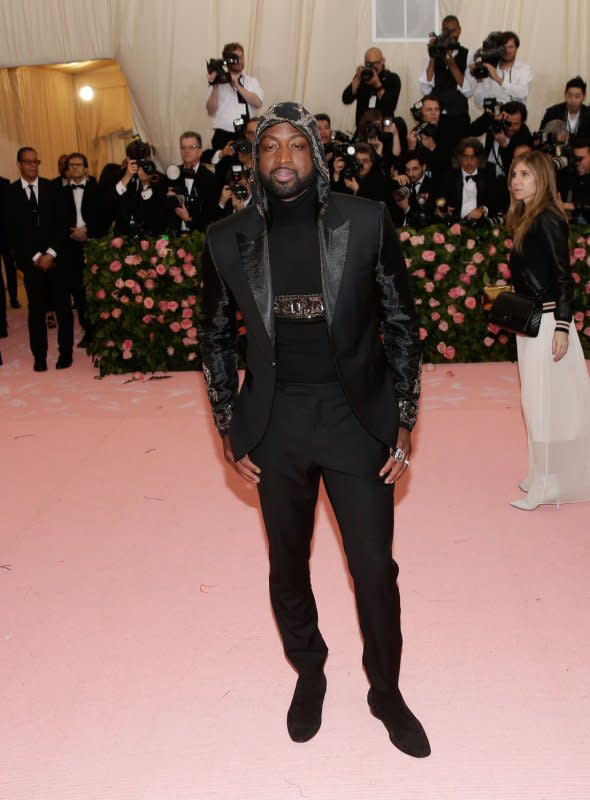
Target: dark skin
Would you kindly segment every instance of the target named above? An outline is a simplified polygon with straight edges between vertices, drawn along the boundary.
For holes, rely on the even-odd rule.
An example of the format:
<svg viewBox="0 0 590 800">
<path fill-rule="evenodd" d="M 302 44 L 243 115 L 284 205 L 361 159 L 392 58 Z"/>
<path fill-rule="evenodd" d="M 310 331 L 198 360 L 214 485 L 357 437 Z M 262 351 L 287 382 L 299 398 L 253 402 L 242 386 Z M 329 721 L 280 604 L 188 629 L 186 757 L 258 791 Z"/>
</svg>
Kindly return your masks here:
<svg viewBox="0 0 590 800">
<path fill-rule="evenodd" d="M 277 194 L 283 202 L 291 202 L 301 195 L 307 188 L 315 173 L 310 144 L 306 137 L 289 123 L 285 122 L 268 128 L 263 132 L 259 144 L 259 172 L 263 183 Z M 396 446 L 404 451 L 406 461 L 398 462 L 390 455 L 379 473 L 386 484 L 394 483 L 407 468 L 412 450 L 411 435 L 407 429 L 400 427 Z M 249 485 L 254 486 L 260 482 L 261 470 L 250 458 L 248 454 L 239 459 L 235 458 L 227 434 L 223 439 L 224 458 Z"/>
</svg>

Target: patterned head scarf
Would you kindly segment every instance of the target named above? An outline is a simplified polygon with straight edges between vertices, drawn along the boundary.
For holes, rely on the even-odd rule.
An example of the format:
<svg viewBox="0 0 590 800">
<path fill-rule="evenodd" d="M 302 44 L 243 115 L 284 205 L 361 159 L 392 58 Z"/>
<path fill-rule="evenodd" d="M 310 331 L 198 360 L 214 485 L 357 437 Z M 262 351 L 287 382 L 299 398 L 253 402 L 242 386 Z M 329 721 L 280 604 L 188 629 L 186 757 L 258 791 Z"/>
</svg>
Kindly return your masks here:
<svg viewBox="0 0 590 800">
<path fill-rule="evenodd" d="M 265 191 L 261 184 L 258 167 L 258 148 L 262 133 L 268 128 L 281 123 L 288 122 L 305 136 L 310 144 L 313 163 L 317 174 L 317 187 L 320 217 L 326 211 L 330 182 L 329 172 L 316 120 L 301 104 L 288 101 L 276 103 L 269 107 L 261 117 L 258 123 L 253 144 L 252 172 L 253 176 L 253 184 L 252 188 L 257 210 L 260 215 L 266 218 L 268 209 L 268 202 Z"/>
</svg>

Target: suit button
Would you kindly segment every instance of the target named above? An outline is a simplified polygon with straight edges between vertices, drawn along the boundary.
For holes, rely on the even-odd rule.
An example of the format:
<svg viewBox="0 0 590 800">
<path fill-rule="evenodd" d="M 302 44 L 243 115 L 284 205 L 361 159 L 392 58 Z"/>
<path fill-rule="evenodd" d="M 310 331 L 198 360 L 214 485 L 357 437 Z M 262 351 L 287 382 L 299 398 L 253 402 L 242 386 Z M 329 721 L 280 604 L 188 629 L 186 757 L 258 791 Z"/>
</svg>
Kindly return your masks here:
<svg viewBox="0 0 590 800">
<path fill-rule="evenodd" d="M 271 365 L 273 368 L 276 367 L 276 361 L 273 361 L 272 360 Z"/>
</svg>

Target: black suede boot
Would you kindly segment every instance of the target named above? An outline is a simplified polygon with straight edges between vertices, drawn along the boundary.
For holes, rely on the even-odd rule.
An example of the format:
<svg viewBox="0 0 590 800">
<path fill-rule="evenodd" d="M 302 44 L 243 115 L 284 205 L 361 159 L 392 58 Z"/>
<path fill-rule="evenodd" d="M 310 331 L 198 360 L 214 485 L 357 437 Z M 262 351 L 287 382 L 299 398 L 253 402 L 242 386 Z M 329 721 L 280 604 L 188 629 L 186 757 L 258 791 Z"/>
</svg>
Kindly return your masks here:
<svg viewBox="0 0 590 800">
<path fill-rule="evenodd" d="M 407 706 L 399 690 L 393 695 L 387 695 L 377 692 L 371 688 L 367 696 L 368 704 L 373 715 L 382 721 L 388 731 L 390 740 L 399 750 L 413 757 L 420 758 L 429 756 L 431 752 L 429 741 L 424 729 L 420 722 Z"/>
<path fill-rule="evenodd" d="M 322 709 L 327 683 L 325 674 L 321 672 L 308 676 L 300 676 L 297 681 L 292 700 L 287 716 L 287 727 L 291 739 L 296 742 L 304 742 L 310 740 L 320 729 L 322 718 Z"/>
</svg>

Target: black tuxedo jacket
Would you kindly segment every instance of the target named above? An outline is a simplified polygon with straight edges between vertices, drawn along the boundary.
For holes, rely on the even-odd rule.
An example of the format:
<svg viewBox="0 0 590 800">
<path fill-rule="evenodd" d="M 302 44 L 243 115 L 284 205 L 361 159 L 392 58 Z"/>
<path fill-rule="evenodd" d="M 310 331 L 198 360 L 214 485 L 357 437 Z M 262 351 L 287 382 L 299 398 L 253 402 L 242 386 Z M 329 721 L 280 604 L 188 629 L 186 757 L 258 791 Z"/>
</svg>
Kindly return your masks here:
<svg viewBox="0 0 590 800">
<path fill-rule="evenodd" d="M 441 194 L 438 188 L 438 183 L 432 178 L 427 175 L 423 178 L 418 195 L 422 195 L 426 202 L 422 206 L 418 203 L 417 196 L 413 192 L 409 198 L 409 208 L 407 212 L 402 209 L 394 202 L 392 207 L 393 209 L 393 219 L 397 227 L 405 226 L 416 227 L 421 227 L 433 223 L 436 200 Z M 393 190 L 399 188 L 398 184 L 394 182 Z"/>
<path fill-rule="evenodd" d="M 82 192 L 82 198 L 81 213 L 87 228 L 89 238 L 96 238 L 105 234 L 109 223 L 107 217 L 103 196 L 94 177 L 89 177 L 83 190 L 77 189 L 67 186 L 62 188 L 67 229 L 75 227 L 77 218 L 74 196 L 74 192 Z"/>
<path fill-rule="evenodd" d="M 540 125 L 540 129 L 545 128 L 546 124 L 551 121 L 556 120 L 567 121 L 567 107 L 565 101 L 547 108 Z M 582 105 L 576 133 L 576 137 L 582 138 L 586 138 L 590 136 L 590 108 L 586 105 Z"/>
<path fill-rule="evenodd" d="M 401 248 L 385 205 L 363 199 L 334 193 L 329 196 L 326 214 L 318 222 L 323 294 L 332 353 L 344 392 L 360 421 L 373 436 L 395 448 L 399 422 L 410 429 L 415 421 L 419 388 L 420 349 L 416 313 Z M 216 425 L 222 435 L 228 433 L 236 459 L 251 451 L 263 437 L 270 415 L 275 385 L 274 321 L 267 226 L 255 208 L 248 208 L 209 227 L 203 260 L 203 311 L 199 327 L 203 368 Z M 239 395 L 236 355 L 236 308 L 240 309 L 246 326 L 248 340 L 246 373 Z"/>
<path fill-rule="evenodd" d="M 39 177 L 37 199 L 39 211 L 37 225 L 27 193 L 23 188 L 20 179 L 12 183 L 5 191 L 3 220 L 9 243 L 13 247 L 18 267 L 22 269 L 33 268 L 32 257 L 38 252 L 44 253 L 50 247 L 57 253 L 57 262 L 65 240 L 67 228 L 65 219 L 62 190 L 55 182 Z"/>
<path fill-rule="evenodd" d="M 221 218 L 224 212 L 218 206 L 220 187 L 215 176 L 208 168 L 201 164 L 198 169 L 189 195 L 187 194 L 184 179 L 167 184 L 180 189 L 185 196 L 185 205 L 192 219 L 187 225 L 189 231 L 198 230 L 204 232 L 210 223 Z M 169 208 L 169 225 L 171 232 L 177 235 L 181 232 L 182 221 L 174 212 L 174 208 Z M 178 166 L 182 169 L 182 165 Z"/>
<path fill-rule="evenodd" d="M 495 176 L 486 168 L 479 168 L 475 180 L 477 191 L 476 199 L 477 207 L 485 205 L 488 209 L 489 215 L 493 215 L 497 210 L 497 202 L 496 183 Z M 455 209 L 455 214 L 460 217 L 463 200 L 463 178 L 461 169 L 453 169 L 447 175 L 443 183 L 445 195 L 448 205 Z"/>
</svg>

